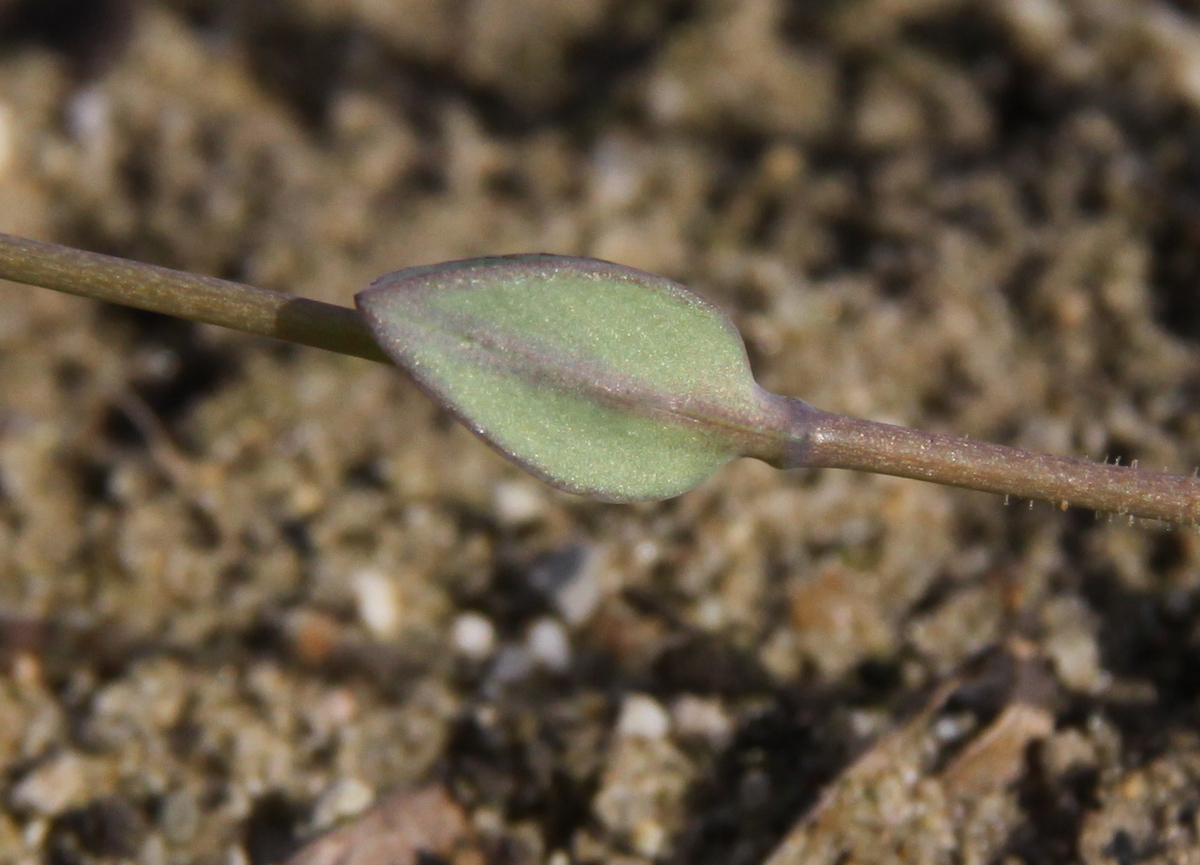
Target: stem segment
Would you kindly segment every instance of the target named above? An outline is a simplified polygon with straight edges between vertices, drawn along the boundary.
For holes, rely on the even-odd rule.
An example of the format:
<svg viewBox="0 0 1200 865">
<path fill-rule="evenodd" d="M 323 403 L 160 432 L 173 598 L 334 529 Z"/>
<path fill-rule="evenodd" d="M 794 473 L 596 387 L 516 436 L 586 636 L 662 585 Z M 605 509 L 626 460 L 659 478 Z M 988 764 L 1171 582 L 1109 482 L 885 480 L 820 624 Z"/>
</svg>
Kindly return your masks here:
<svg viewBox="0 0 1200 865">
<path fill-rule="evenodd" d="M 8 235 L 0 233 L 0 278 L 221 326 L 390 364 L 390 360 L 376 345 L 357 310 L 233 282 Z"/>
<path fill-rule="evenodd" d="M 831 467 L 874 472 L 1034 500 L 1177 523 L 1200 524 L 1200 479 L 1041 453 L 854 418 L 822 411 L 798 400 L 789 400 L 793 442 L 784 461 L 787 466 Z"/>
</svg>

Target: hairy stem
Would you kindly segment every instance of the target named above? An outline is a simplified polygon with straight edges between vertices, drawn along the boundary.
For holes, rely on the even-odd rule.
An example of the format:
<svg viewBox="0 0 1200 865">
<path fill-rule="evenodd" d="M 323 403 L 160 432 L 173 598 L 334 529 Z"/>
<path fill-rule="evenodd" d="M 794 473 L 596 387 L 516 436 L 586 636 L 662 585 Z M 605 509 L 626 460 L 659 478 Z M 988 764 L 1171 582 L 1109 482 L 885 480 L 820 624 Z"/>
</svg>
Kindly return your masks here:
<svg viewBox="0 0 1200 865">
<path fill-rule="evenodd" d="M 1035 452 L 922 431 L 825 412 L 797 400 L 788 400 L 792 416 L 793 443 L 783 462 L 785 467 L 801 466 L 843 468 L 880 473 L 1028 499 L 1087 508 L 1099 511 L 1185 524 L 1200 524 L 1200 479 Z"/>
<path fill-rule="evenodd" d="M 357 310 L 223 280 L 8 235 L 0 233 L 0 278 L 230 328 L 390 364 L 390 360 L 376 345 Z"/>
</svg>

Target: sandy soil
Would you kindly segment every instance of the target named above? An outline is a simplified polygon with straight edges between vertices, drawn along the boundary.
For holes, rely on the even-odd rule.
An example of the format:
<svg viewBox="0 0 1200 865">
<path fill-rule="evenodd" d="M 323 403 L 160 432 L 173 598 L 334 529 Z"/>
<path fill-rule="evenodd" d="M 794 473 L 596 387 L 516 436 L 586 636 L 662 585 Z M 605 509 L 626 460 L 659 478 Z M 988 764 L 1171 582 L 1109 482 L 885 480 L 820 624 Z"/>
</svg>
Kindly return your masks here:
<svg viewBox="0 0 1200 865">
<path fill-rule="evenodd" d="M 368 844 L 388 832 L 391 862 L 539 863 L 1200 863 L 1200 534 L 849 472 L 786 472 L 742 460 L 685 497 L 652 506 L 605 506 L 554 492 L 521 475 L 447 418 L 394 369 L 5 284 L 0 287 L 0 862 L 238 863 L 374 861 Z M 1200 6 L 1188 0 L 261 0 L 0 0 L 0 229 L 341 302 L 386 270 L 475 254 L 541 250 L 604 257 L 683 280 L 734 316 L 765 386 L 837 410 L 1017 445 L 1191 471 L 1200 464 Z"/>
</svg>

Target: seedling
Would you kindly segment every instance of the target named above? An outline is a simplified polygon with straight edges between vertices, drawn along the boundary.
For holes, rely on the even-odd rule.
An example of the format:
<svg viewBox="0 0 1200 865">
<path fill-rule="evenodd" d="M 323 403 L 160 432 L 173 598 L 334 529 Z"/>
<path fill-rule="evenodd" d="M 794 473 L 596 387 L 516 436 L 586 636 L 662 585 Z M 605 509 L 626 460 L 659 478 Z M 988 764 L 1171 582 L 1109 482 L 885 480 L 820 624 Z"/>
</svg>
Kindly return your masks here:
<svg viewBox="0 0 1200 865">
<path fill-rule="evenodd" d="M 424 390 L 503 455 L 560 490 L 612 501 L 656 500 L 682 494 L 736 456 L 756 457 L 780 468 L 817 467 L 856 469 L 1120 514 L 1191 524 L 1200 523 L 1200 479 L 1023 450 L 838 415 L 764 390 L 754 381 L 741 337 L 726 316 L 676 282 L 620 265 L 583 258 L 539 254 L 483 258 L 412 268 L 383 276 L 356 298 L 359 311 L 235 283 L 0 234 L 0 278 L 187 318 L 398 365 L 408 371 Z"/>
</svg>

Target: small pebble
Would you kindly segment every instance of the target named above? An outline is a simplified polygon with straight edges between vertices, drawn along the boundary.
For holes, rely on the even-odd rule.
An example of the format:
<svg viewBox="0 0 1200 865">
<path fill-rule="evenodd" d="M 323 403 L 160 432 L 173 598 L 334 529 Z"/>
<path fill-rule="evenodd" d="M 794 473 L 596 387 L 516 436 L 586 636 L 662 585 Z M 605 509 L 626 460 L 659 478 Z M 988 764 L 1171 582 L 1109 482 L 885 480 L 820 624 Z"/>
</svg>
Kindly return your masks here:
<svg viewBox="0 0 1200 865">
<path fill-rule="evenodd" d="M 652 540 L 642 540 L 634 545 L 631 557 L 633 566 L 638 569 L 647 569 L 658 561 L 662 553 L 658 544 Z"/>
<path fill-rule="evenodd" d="M 318 799 L 314 809 L 312 821 L 314 829 L 323 829 L 331 826 L 345 818 L 355 816 L 366 810 L 375 800 L 375 791 L 371 786 L 357 778 L 350 777 L 337 780 L 325 790 Z"/>
<path fill-rule="evenodd" d="M 666 711 L 658 701 L 645 694 L 634 693 L 626 696 L 623 702 L 616 726 L 618 735 L 632 738 L 661 739 L 666 736 L 670 727 L 670 719 Z"/>
<path fill-rule="evenodd" d="M 28 652 L 19 652 L 14 658 L 11 665 L 11 677 L 20 688 L 28 692 L 32 692 L 43 686 L 43 671 L 41 662 L 36 655 Z"/>
<path fill-rule="evenodd" d="M 1010 0 L 1010 2 L 998 5 L 998 10 L 1007 20 L 1026 49 L 1041 55 L 1063 50 L 1070 42 L 1072 25 L 1070 14 L 1057 0 Z"/>
<path fill-rule="evenodd" d="M 480 806 L 473 811 L 471 818 L 471 822 L 475 831 L 482 835 L 494 835 L 502 832 L 506 823 L 503 817 L 496 809 L 486 806 Z"/>
<path fill-rule="evenodd" d="M 581 625 L 590 618 L 600 604 L 601 588 L 601 573 L 605 565 L 604 553 L 595 547 L 576 545 L 547 556 L 534 566 L 529 575 L 529 584 L 549 597 L 558 612 L 570 627 Z"/>
<path fill-rule="evenodd" d="M 975 726 L 975 718 L 968 713 L 953 715 L 947 715 L 940 718 L 933 724 L 932 731 L 935 737 L 944 742 L 950 742 L 961 739 L 972 731 Z"/>
<path fill-rule="evenodd" d="M 171 861 L 165 839 L 157 833 L 151 833 L 146 838 L 137 853 L 136 860 L 140 865 L 168 865 Z"/>
<path fill-rule="evenodd" d="M 861 740 L 871 739 L 884 734 L 890 724 L 890 717 L 885 713 L 877 711 L 863 710 L 855 710 L 848 713 L 847 718 L 847 724 L 853 736 Z"/>
<path fill-rule="evenodd" d="M 597 209 L 604 213 L 618 213 L 633 205 L 645 190 L 648 180 L 648 173 L 644 153 L 640 153 L 629 141 L 617 136 L 611 136 L 606 140 L 601 141 L 592 153 L 591 166 L 593 179 L 591 196 Z"/>
<path fill-rule="evenodd" d="M 73 752 L 65 752 L 40 766 L 15 785 L 10 794 L 9 801 L 14 808 L 43 815 L 54 815 L 83 800 L 88 792 L 83 760 Z"/>
<path fill-rule="evenodd" d="M 580 544 L 576 544 L 545 556 L 531 568 L 528 579 L 531 586 L 548 597 L 567 624 L 574 627 L 586 622 L 595 611 L 601 599 L 601 572 L 604 566 L 604 555 L 596 548 Z"/>
<path fill-rule="evenodd" d="M 716 748 L 724 747 L 732 737 L 733 723 L 723 706 L 720 700 L 703 698 L 690 694 L 684 694 L 673 702 L 671 709 L 671 715 L 675 730 L 681 737 L 702 740 Z"/>
<path fill-rule="evenodd" d="M 555 607 L 565 620 L 573 626 L 581 625 L 591 618 L 601 599 L 600 586 L 596 571 L 594 556 L 589 556 L 584 565 L 574 577 L 564 583 L 554 592 L 553 599 Z"/>
<path fill-rule="evenodd" d="M 452 639 L 455 651 L 466 659 L 473 661 L 481 661 L 491 657 L 495 650 L 496 644 L 495 628 L 489 619 L 477 612 L 467 612 L 459 615 L 454 621 L 452 627 Z"/>
<path fill-rule="evenodd" d="M 378 639 L 388 639 L 394 637 L 398 630 L 400 617 L 400 599 L 396 587 L 386 574 L 376 569 L 363 569 L 354 574 L 351 584 L 355 596 L 359 618 L 371 634 Z"/>
<path fill-rule="evenodd" d="M 1057 778 L 1073 770 L 1087 770 L 1096 768 L 1101 758 L 1096 743 L 1077 729 L 1066 729 L 1047 737 L 1043 744 L 1044 762 L 1049 778 Z"/>
<path fill-rule="evenodd" d="M 291 491 L 289 505 L 292 512 L 295 516 L 302 518 L 314 516 L 322 507 L 325 503 L 325 498 L 320 487 L 315 484 L 302 482 L 296 485 Z"/>
<path fill-rule="evenodd" d="M 29 821 L 21 835 L 26 847 L 32 849 L 41 847 L 50 826 L 50 821 L 44 818 L 40 818 Z"/>
<path fill-rule="evenodd" d="M 662 855 L 667 849 L 668 834 L 666 828 L 656 820 L 648 819 L 639 822 L 634 828 L 631 839 L 634 849 L 643 856 L 653 859 Z"/>
<path fill-rule="evenodd" d="M 1096 637 L 1094 615 L 1084 602 L 1074 597 L 1064 597 L 1049 601 L 1040 612 L 1041 622 L 1047 633 L 1044 639 L 1044 652 L 1053 664 L 1061 682 L 1071 689 L 1085 693 L 1099 693 L 1111 684 L 1111 675 L 1103 669 L 1100 648 Z"/>
<path fill-rule="evenodd" d="M 695 609 L 695 623 L 697 627 L 709 631 L 717 631 L 725 625 L 727 620 L 725 606 L 719 598 L 711 597 L 702 600 Z"/>
<path fill-rule="evenodd" d="M 83 88 L 68 100 L 65 113 L 66 126 L 74 139 L 94 147 L 99 146 L 108 141 L 112 134 L 112 104 L 106 93 L 98 88 Z"/>
<path fill-rule="evenodd" d="M 498 483 L 493 491 L 493 506 L 497 520 L 501 525 L 512 528 L 538 521 L 546 512 L 546 502 L 540 491 L 528 482 L 515 480 Z"/>
<path fill-rule="evenodd" d="M 528 631 L 526 639 L 526 647 L 535 663 L 545 669 L 556 672 L 564 671 L 570 666 L 571 652 L 568 637 L 565 629 L 557 619 L 546 617 L 536 621 Z"/>
<path fill-rule="evenodd" d="M 354 719 L 359 709 L 359 702 L 354 692 L 346 688 L 336 688 L 315 704 L 310 712 L 306 713 L 310 726 L 317 727 L 325 725 L 331 728 L 343 727 Z"/>
</svg>

